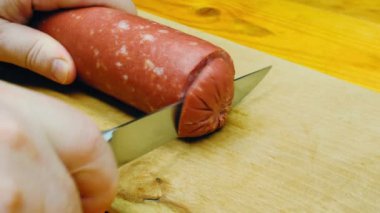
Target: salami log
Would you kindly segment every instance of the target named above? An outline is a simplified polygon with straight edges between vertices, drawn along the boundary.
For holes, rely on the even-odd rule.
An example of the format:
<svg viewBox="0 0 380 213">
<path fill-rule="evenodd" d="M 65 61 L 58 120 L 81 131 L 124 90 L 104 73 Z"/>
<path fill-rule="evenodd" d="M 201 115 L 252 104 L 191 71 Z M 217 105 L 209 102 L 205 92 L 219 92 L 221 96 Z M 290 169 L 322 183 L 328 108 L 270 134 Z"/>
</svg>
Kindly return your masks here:
<svg viewBox="0 0 380 213">
<path fill-rule="evenodd" d="M 183 105 L 178 124 L 178 133 L 180 137 L 195 137 L 209 133 L 223 126 L 230 108 L 233 96 L 233 89 L 234 67 L 230 56 L 222 49 L 208 42 L 146 19 L 117 10 L 103 7 L 92 7 L 65 11 L 52 15 L 40 22 L 38 28 L 52 36 L 64 45 L 72 56 L 76 66 L 79 78 L 85 83 L 145 112 L 150 113 L 183 99 Z"/>
</svg>

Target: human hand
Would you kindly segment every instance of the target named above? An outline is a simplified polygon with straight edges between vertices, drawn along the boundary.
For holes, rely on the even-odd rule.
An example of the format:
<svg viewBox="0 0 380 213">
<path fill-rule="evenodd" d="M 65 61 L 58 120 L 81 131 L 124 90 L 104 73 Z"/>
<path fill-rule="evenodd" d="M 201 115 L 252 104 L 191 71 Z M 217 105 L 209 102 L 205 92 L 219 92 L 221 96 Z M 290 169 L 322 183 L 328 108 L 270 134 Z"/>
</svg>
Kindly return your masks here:
<svg viewBox="0 0 380 213">
<path fill-rule="evenodd" d="M 131 0 L 0 0 L 0 61 L 11 63 L 29 69 L 46 77 L 62 84 L 69 84 L 74 80 L 76 75 L 73 60 L 65 48 L 50 36 L 44 33 L 21 24 L 26 24 L 32 16 L 34 11 L 49 11 L 64 8 L 80 7 L 98 5 L 103 5 L 124 10 L 130 13 L 136 13 L 136 10 Z"/>
<path fill-rule="evenodd" d="M 89 119 L 77 111 L 56 100 L 18 87 L 4 82 L 0 80 L 0 212 L 81 212 L 82 208 L 84 212 L 104 212 L 114 198 L 117 179 L 117 167 L 110 149 L 102 139 L 99 131 Z"/>
</svg>

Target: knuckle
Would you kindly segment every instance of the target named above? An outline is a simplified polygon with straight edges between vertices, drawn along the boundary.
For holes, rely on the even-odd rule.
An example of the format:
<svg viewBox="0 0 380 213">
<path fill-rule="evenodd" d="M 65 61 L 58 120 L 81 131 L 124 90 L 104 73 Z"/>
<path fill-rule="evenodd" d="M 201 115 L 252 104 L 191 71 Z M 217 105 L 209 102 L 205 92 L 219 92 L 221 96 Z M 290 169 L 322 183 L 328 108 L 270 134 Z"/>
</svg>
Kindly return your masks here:
<svg viewBox="0 0 380 213">
<path fill-rule="evenodd" d="M 95 133 L 86 140 L 85 139 L 82 145 L 81 154 L 85 160 L 86 161 L 92 161 L 99 156 L 102 152 L 104 148 L 103 146 L 105 145 L 99 133 Z"/>
<path fill-rule="evenodd" d="M 0 132 L 1 144 L 10 146 L 12 148 L 19 148 L 23 146 L 27 143 L 27 137 L 23 128 L 20 124 L 20 123 L 16 121 L 13 119 L 5 118 L 7 119 L 2 119 L 2 121 L 0 124 Z"/>
<path fill-rule="evenodd" d="M 0 195 L 1 193 L 0 200 L 0 206 L 4 207 L 6 212 L 18 212 L 23 203 L 21 190 L 14 182 L 9 180 L 9 179 L 2 178 L 2 179 L 0 183 Z"/>
<path fill-rule="evenodd" d="M 26 154 L 33 160 L 38 160 L 40 156 L 35 145 L 31 141 L 28 135 L 25 130 L 23 125 L 15 119 L 8 117 L 0 116 L 1 121 L 0 124 L 0 146 L 19 152 L 22 152 Z"/>
<path fill-rule="evenodd" d="M 80 142 L 76 144 L 72 144 L 76 147 L 72 149 L 75 150 L 76 159 L 81 159 L 82 163 L 82 165 L 85 164 L 90 163 L 103 154 L 104 150 L 104 146 L 106 145 L 99 131 L 95 125 L 91 122 L 84 118 L 84 122 L 80 128 L 82 133 L 80 138 L 78 138 Z"/>
<path fill-rule="evenodd" d="M 30 47 L 27 51 L 25 58 L 25 67 L 29 69 L 32 69 L 38 66 L 39 59 L 40 59 L 43 53 L 43 50 L 45 46 L 45 41 L 44 43 L 43 39 L 37 39 Z"/>
</svg>

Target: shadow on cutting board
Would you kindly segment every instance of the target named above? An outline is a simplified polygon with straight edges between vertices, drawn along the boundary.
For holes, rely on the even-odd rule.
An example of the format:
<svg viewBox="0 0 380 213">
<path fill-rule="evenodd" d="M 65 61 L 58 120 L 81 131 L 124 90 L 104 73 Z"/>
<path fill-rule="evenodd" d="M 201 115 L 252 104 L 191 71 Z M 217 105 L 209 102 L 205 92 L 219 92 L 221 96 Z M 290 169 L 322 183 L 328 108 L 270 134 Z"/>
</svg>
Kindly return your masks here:
<svg viewBox="0 0 380 213">
<path fill-rule="evenodd" d="M 65 95 L 84 94 L 100 101 L 106 103 L 112 107 L 117 109 L 133 117 L 138 118 L 144 116 L 144 113 L 130 106 L 119 101 L 112 97 L 90 87 L 79 81 L 75 81 L 72 85 L 61 85 L 30 71 L 16 66 L 11 64 L 4 63 L 0 63 L 0 80 L 3 80 L 7 82 L 26 87 L 30 87 L 37 88 L 46 89 L 58 92 Z"/>
</svg>

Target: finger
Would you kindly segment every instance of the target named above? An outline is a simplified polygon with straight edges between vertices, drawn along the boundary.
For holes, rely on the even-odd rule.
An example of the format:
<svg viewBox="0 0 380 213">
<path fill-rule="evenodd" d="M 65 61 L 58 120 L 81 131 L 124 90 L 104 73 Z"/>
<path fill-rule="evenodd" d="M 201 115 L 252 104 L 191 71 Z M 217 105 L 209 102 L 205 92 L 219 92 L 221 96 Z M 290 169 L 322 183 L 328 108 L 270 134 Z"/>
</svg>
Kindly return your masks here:
<svg viewBox="0 0 380 213">
<path fill-rule="evenodd" d="M 112 201 L 116 193 L 117 173 L 117 169 L 112 152 L 107 144 L 103 141 L 99 131 L 93 122 L 79 112 L 58 101 L 52 99 L 5 83 L 0 83 L 0 91 L 4 89 L 3 93 L 9 100 L 13 100 L 14 107 L 20 110 L 29 112 L 31 119 L 40 121 L 41 128 L 46 129 L 46 135 L 53 144 L 55 150 L 67 169 L 72 175 L 81 195 L 83 207 L 86 212 L 93 212 L 104 211 Z"/>
<path fill-rule="evenodd" d="M 65 210 L 68 212 L 77 212 L 81 209 L 79 194 L 71 178 L 65 168 L 56 155 L 51 145 L 46 142 L 46 138 L 44 134 L 40 134 L 39 128 L 31 128 L 30 122 L 35 123 L 35 121 L 30 121 L 23 116 L 23 113 L 18 112 L 1 98 L 0 101 L 0 158 L 0 212 L 55 212 Z"/>
<path fill-rule="evenodd" d="M 81 195 L 83 207 L 86 212 L 104 212 L 112 201 L 115 195 L 118 174 L 116 164 L 112 153 L 109 147 L 102 138 L 99 131 L 92 122 L 74 110 L 72 111 L 65 106 L 57 104 L 56 109 L 60 109 L 58 113 L 51 113 L 52 116 L 46 116 L 42 121 L 48 131 L 48 135 L 51 139 L 55 138 L 54 142 L 54 146 L 58 154 L 72 175 L 76 183 Z M 74 123 L 72 118 L 76 118 Z M 45 112 L 41 112 L 40 116 Z M 59 119 L 59 123 L 55 122 Z M 65 135 L 64 139 L 61 135 Z M 46 112 L 47 108 L 43 110 Z"/>
<path fill-rule="evenodd" d="M 0 195 L 1 193 L 0 200 L 0 212 L 21 212 L 22 200 L 21 192 L 13 181 L 3 176 L 2 177 L 0 181 Z"/>
<path fill-rule="evenodd" d="M 0 17 L 13 22 L 22 23 L 26 23 L 32 14 L 33 13 L 32 9 L 31 4 L 26 2 L 30 2 L 31 1 L 17 0 L 1 0 L 0 3 Z"/>
<path fill-rule="evenodd" d="M 43 0 L 34 0 L 32 1 L 33 7 L 34 9 L 39 10 L 53 10 L 63 8 L 83 7 L 86 6 L 106 6 L 126 11 L 132 14 L 136 14 L 136 10 L 135 6 L 131 0 L 53 0 L 49 1 Z"/>
<path fill-rule="evenodd" d="M 8 22 L 0 19 L 0 61 L 11 63 L 31 70 L 57 82 L 63 84 L 70 84 L 75 78 L 75 69 L 73 60 L 65 48 L 59 43 L 48 35 L 36 30 L 23 25 Z"/>
<path fill-rule="evenodd" d="M 110 205 L 116 194 L 117 179 L 118 175 L 116 165 L 109 149 L 109 147 L 104 145 L 101 152 L 99 152 L 96 154 L 90 154 L 87 158 L 87 162 L 82 165 L 77 164 L 73 166 L 71 172 L 76 183 L 80 191 L 82 202 L 83 208 L 85 212 L 104 212 Z M 99 139 L 97 142 L 105 145 L 105 141 Z M 83 148 L 84 150 L 88 148 Z"/>
</svg>

